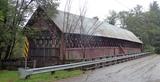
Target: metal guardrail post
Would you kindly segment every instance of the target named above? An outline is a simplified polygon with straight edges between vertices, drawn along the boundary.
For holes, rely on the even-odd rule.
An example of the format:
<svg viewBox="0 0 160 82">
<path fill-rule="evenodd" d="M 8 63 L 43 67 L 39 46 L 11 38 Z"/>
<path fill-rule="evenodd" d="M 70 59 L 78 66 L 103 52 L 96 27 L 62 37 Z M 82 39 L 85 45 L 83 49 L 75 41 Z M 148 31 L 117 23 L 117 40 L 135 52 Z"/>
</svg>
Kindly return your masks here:
<svg viewBox="0 0 160 82">
<path fill-rule="evenodd" d="M 18 70 L 20 74 L 20 78 L 23 79 L 27 79 L 30 75 L 35 74 L 47 72 L 52 72 L 60 70 L 68 69 L 73 68 L 86 66 L 96 64 L 109 62 L 121 59 L 124 59 L 134 57 L 141 56 L 147 54 L 151 54 L 148 52 L 146 53 L 142 53 L 131 55 L 122 56 L 118 57 L 106 58 L 98 59 L 90 61 L 85 61 L 77 63 L 66 64 L 62 65 L 50 66 L 46 67 L 36 68 L 29 69 L 19 68 Z"/>
</svg>

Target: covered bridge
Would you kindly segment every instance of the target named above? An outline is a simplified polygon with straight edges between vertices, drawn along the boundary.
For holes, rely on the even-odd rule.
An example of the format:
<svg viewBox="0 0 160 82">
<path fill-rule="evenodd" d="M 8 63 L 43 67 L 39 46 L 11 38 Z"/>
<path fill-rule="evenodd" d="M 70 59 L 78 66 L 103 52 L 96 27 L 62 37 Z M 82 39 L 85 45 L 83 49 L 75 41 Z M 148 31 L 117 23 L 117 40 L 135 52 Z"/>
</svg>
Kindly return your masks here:
<svg viewBox="0 0 160 82">
<path fill-rule="evenodd" d="M 29 50 L 29 60 L 35 60 L 39 63 L 41 63 L 40 66 L 44 66 L 57 64 L 68 61 L 80 61 L 84 59 L 92 59 L 101 57 L 112 56 L 130 54 L 134 53 L 138 53 L 142 51 L 142 41 L 131 32 L 125 29 L 120 28 L 109 24 L 106 22 L 99 21 L 98 19 L 94 18 L 89 18 L 82 16 L 75 15 L 70 13 L 59 11 L 58 12 L 55 16 L 50 16 L 41 8 L 39 6 L 30 19 L 27 24 L 27 27 L 31 28 L 36 30 L 36 31 L 32 37 L 28 36 L 27 35 L 29 42 L 30 47 Z"/>
</svg>

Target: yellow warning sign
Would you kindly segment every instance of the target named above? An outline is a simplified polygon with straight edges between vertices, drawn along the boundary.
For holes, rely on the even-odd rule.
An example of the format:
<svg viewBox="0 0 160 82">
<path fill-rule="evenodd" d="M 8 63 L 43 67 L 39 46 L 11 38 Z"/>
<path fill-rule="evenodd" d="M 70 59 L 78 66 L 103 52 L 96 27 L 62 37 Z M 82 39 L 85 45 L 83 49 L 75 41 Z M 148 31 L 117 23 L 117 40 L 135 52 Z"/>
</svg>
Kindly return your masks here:
<svg viewBox="0 0 160 82">
<path fill-rule="evenodd" d="M 23 50 L 25 59 L 26 58 L 28 57 L 29 47 L 29 43 L 27 37 L 25 37 L 24 49 Z"/>
</svg>

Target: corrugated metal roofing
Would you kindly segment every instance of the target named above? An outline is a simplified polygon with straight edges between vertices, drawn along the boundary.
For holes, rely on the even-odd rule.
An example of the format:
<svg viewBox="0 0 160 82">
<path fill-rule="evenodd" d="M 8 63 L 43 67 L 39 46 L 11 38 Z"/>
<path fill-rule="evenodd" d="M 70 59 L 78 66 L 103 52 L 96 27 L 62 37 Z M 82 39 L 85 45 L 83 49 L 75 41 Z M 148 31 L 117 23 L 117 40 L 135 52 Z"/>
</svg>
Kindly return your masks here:
<svg viewBox="0 0 160 82">
<path fill-rule="evenodd" d="M 108 37 L 113 38 L 126 40 L 134 42 L 142 43 L 143 42 L 131 32 L 125 29 L 124 29 L 111 25 L 106 22 L 98 21 L 95 19 L 91 18 L 83 17 L 69 13 L 65 13 L 61 11 L 59 11 L 59 13 L 55 16 L 57 17 L 51 17 L 52 19 L 55 23 L 60 29 L 62 32 L 67 33 L 72 33 L 83 34 L 99 36 Z M 81 22 L 82 20 L 83 22 L 83 23 Z"/>
</svg>

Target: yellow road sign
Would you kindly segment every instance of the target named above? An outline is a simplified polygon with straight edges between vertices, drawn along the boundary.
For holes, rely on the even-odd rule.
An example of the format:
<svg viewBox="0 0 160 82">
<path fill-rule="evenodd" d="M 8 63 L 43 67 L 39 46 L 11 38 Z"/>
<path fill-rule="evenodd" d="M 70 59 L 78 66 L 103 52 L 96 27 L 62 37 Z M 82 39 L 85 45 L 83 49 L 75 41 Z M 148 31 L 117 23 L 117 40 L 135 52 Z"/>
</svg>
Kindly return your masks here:
<svg viewBox="0 0 160 82">
<path fill-rule="evenodd" d="M 29 47 L 29 43 L 27 37 L 25 37 L 24 49 L 23 50 L 25 59 L 26 58 L 28 57 Z"/>
</svg>

